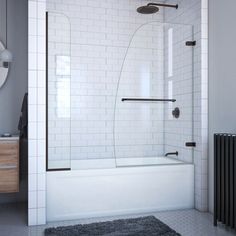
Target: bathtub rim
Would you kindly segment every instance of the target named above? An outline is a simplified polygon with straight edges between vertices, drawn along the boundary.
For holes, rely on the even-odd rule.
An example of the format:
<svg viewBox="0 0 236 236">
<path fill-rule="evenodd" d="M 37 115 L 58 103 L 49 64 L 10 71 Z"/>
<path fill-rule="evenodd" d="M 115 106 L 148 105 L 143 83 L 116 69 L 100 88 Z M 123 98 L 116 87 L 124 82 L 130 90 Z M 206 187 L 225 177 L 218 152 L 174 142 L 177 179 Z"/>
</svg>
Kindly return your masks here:
<svg viewBox="0 0 236 236">
<path fill-rule="evenodd" d="M 53 170 L 57 169 L 58 164 L 56 163 L 62 163 L 58 166 L 67 166 L 68 168 L 68 162 L 70 166 L 70 168 L 66 169 L 61 169 L 61 171 L 66 171 L 87 170 L 93 170 L 108 169 L 125 168 L 150 167 L 166 166 L 185 165 L 191 165 L 195 163 L 190 162 L 186 162 L 170 157 L 158 156 L 156 157 L 145 157 L 123 158 L 119 158 L 119 160 L 123 160 L 121 161 L 127 160 L 127 164 L 123 163 L 124 164 L 116 164 L 119 163 L 115 158 L 106 158 L 79 160 L 67 160 L 65 161 L 61 160 L 51 161 L 51 163 L 55 163 L 50 171 L 51 172 L 53 172 Z M 143 161 L 148 159 L 153 161 L 154 162 L 158 157 L 158 161 L 162 160 L 165 162 L 161 163 L 162 162 L 156 163 L 151 163 L 129 164 L 129 161 Z"/>
</svg>

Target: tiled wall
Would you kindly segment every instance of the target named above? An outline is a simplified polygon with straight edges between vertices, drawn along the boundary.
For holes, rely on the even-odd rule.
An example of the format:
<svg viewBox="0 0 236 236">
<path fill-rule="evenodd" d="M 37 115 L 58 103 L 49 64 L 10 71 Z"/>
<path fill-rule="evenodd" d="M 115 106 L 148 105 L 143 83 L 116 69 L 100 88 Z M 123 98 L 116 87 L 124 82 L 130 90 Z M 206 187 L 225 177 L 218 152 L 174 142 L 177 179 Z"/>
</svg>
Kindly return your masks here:
<svg viewBox="0 0 236 236">
<path fill-rule="evenodd" d="M 46 170 L 46 165 L 45 151 L 46 153 L 45 142 L 46 138 L 45 133 L 46 128 L 45 117 L 45 67 L 45 1 L 34 1 L 30 0 L 28 8 L 29 9 L 28 34 L 28 39 L 29 43 L 28 50 L 29 54 L 28 63 L 28 82 L 29 104 L 29 145 L 28 180 L 29 180 L 28 193 L 28 225 L 36 225 L 45 224 L 46 220 Z"/>
<path fill-rule="evenodd" d="M 73 1 L 65 1 L 47 0 L 47 8 L 58 12 L 66 11 L 70 18 L 72 30 L 72 50 L 73 54 L 71 60 L 71 81 L 72 85 L 71 94 L 72 158 L 97 158 L 112 157 L 113 153 L 112 141 L 112 128 L 114 97 L 117 82 L 125 53 L 133 32 L 142 24 L 155 20 L 162 22 L 163 17 L 169 21 L 194 24 L 194 38 L 198 40 L 194 51 L 194 139 L 197 143 L 197 147 L 194 153 L 194 158 L 196 174 L 195 178 L 196 208 L 200 210 L 207 210 L 207 204 L 207 104 L 207 0 L 190 0 L 179 0 L 179 9 L 168 15 L 168 8 L 164 14 L 161 8 L 160 13 L 149 16 L 139 15 L 134 10 L 139 6 L 148 2 L 144 0 L 97 1 L 93 0 Z M 29 0 L 29 225 L 42 224 L 46 222 L 45 183 L 45 74 L 45 22 L 46 0 Z M 127 58 L 127 66 L 133 63 L 132 56 L 136 56 L 138 62 L 142 54 L 148 53 L 139 46 L 138 55 L 132 53 Z M 155 110 L 142 106 L 146 118 L 142 121 L 150 121 L 150 115 L 147 110 L 152 111 L 154 116 L 157 115 Z M 124 81 L 128 78 L 131 87 L 134 79 L 125 73 L 120 77 Z M 157 120 L 157 129 L 163 121 L 162 114 Z M 143 95 L 159 92 L 157 90 L 151 91 L 147 89 Z M 125 150 L 121 150 L 120 156 L 130 154 Z M 159 52 L 163 57 L 164 49 L 158 46 Z M 159 86 L 165 86 L 161 78 Z M 147 125 L 146 130 L 154 128 Z M 137 68 L 141 63 L 141 59 L 136 65 Z M 147 42 L 144 48 L 151 43 Z M 137 109 L 132 115 L 136 115 Z M 135 89 L 132 94 L 136 95 Z"/>
<path fill-rule="evenodd" d="M 208 0 L 202 0 L 201 15 L 201 55 L 200 53 L 201 61 L 201 70 L 200 68 L 201 78 L 200 88 L 201 100 L 200 98 L 201 103 L 200 107 L 201 111 L 201 115 L 200 119 L 201 123 L 201 129 L 200 127 L 201 132 L 199 136 L 200 144 L 201 149 L 199 151 L 198 156 L 196 152 L 195 166 L 196 164 L 196 204 L 197 208 L 204 211 L 208 211 L 208 159 L 209 161 L 208 152 Z M 195 135 L 198 135 L 197 131 Z M 196 159 L 199 157 L 199 160 Z"/>
<path fill-rule="evenodd" d="M 197 145 L 194 149 L 195 179 L 195 207 L 200 210 L 204 211 L 208 210 L 208 195 L 207 178 L 208 180 L 207 171 L 208 165 L 207 138 L 208 134 L 207 130 L 208 124 L 208 104 L 208 63 L 207 65 L 208 57 L 207 50 L 208 42 L 208 0 L 178 0 L 179 7 L 178 10 L 173 13 L 170 9 L 166 9 L 164 15 L 164 21 L 187 24 L 192 24 L 194 27 L 194 38 L 197 42 L 197 44 L 194 48 L 194 68 L 193 85 L 194 99 L 193 104 L 194 108 L 193 119 L 193 139 Z M 177 122 L 172 122 L 173 128 L 177 128 L 178 126 Z M 172 1 L 166 1 L 169 3 Z"/>
<path fill-rule="evenodd" d="M 63 13 L 69 17 L 71 25 L 71 89 L 70 93 L 71 99 L 71 140 L 68 136 L 66 118 L 59 118 L 56 114 L 58 104 L 55 97 L 52 97 L 56 89 L 56 83 L 50 83 L 49 105 L 54 111 L 49 115 L 50 119 L 49 127 L 50 131 L 49 141 L 50 145 L 49 160 L 64 160 L 69 158 L 64 153 L 69 153 L 67 145 L 71 145 L 71 160 L 83 159 L 114 158 L 113 119 L 117 83 L 120 77 L 120 85 L 118 93 L 115 135 L 117 157 L 135 157 L 163 155 L 163 105 L 157 105 L 125 104 L 120 101 L 121 96 L 132 97 L 163 97 L 163 28 L 161 24 L 156 24 L 143 25 L 148 22 L 156 20 L 162 22 L 164 9 L 157 14 L 147 16 L 138 14 L 135 8 L 147 2 L 137 0 L 129 1 L 125 0 L 117 1 L 67 1 L 47 0 L 47 10 L 52 13 L 57 12 Z M 50 46 L 56 50 L 51 57 L 61 53 L 58 44 L 64 36 L 69 35 L 65 30 L 65 20 L 55 19 L 55 23 L 49 24 L 49 30 L 52 32 Z M 122 75 L 120 72 L 128 46 L 130 46 L 123 68 Z M 55 75 L 51 72 L 49 78 L 49 82 L 53 82 Z M 129 44 L 133 34 L 142 24 L 143 26 L 136 32 L 130 45 Z"/>
<path fill-rule="evenodd" d="M 171 103 L 165 106 L 164 135 L 165 153 L 178 151 L 179 156 L 173 157 L 188 163 L 193 163 L 193 149 L 191 148 L 185 147 L 185 143 L 193 141 L 193 66 L 193 47 L 185 45 L 185 41 L 193 41 L 193 25 L 173 24 L 167 24 L 165 30 L 165 40 L 164 45 L 165 53 L 164 62 L 165 66 L 164 75 L 164 83 L 165 93 L 177 100 L 175 103 Z M 176 108 L 180 108 L 180 114 L 178 118 L 176 118 L 172 115 L 172 111 Z M 173 14 L 173 10 L 170 13 L 171 16 Z M 175 15 L 178 11 L 174 11 Z M 170 22 L 167 17 L 167 22 Z M 168 44 L 172 43 L 172 45 Z"/>
<path fill-rule="evenodd" d="M 120 78 L 118 78 L 119 84 L 116 103 L 114 138 L 115 138 L 115 154 L 116 158 L 151 157 L 163 156 L 163 119 L 164 121 L 163 103 L 136 103 L 122 102 L 121 99 L 125 97 L 140 98 L 164 98 L 163 79 L 163 40 L 164 28 L 162 23 L 153 22 L 139 27 L 133 37 L 128 49 L 121 72 Z"/>
</svg>

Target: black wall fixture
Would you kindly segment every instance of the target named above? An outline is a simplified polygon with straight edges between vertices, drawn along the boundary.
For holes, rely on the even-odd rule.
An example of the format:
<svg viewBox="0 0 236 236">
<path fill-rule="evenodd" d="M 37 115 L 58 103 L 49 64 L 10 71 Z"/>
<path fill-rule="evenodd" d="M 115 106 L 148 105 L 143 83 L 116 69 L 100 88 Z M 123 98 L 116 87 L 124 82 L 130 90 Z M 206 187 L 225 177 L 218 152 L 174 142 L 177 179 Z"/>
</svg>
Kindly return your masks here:
<svg viewBox="0 0 236 236">
<path fill-rule="evenodd" d="M 165 154 L 165 157 L 167 157 L 171 155 L 175 155 L 178 156 L 179 154 L 179 152 L 177 151 L 175 152 L 170 152 Z"/>
<path fill-rule="evenodd" d="M 178 4 L 174 5 L 172 4 L 156 3 L 148 3 L 147 5 L 143 6 L 137 8 L 137 12 L 143 14 L 151 14 L 155 13 L 159 11 L 159 7 L 166 7 L 178 9 Z"/>
<path fill-rule="evenodd" d="M 236 230 L 236 172 L 235 174 L 236 168 L 236 135 L 230 134 L 215 134 L 214 137 L 214 225 L 217 226 L 217 223 L 220 222 Z"/>
<path fill-rule="evenodd" d="M 185 145 L 187 147 L 196 147 L 196 142 L 186 142 Z"/>
<path fill-rule="evenodd" d="M 180 117 L 180 110 L 177 106 L 172 112 L 173 117 L 177 119 Z"/>
<path fill-rule="evenodd" d="M 196 46 L 196 41 L 186 41 L 185 45 L 188 46 Z"/>
</svg>

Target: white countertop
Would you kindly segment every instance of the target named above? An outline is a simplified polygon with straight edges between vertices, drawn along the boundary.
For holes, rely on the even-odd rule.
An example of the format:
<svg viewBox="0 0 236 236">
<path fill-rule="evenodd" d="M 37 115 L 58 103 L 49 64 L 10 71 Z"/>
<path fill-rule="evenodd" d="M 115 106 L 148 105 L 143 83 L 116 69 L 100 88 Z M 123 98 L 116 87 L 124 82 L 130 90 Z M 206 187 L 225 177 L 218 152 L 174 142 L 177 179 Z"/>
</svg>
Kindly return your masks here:
<svg viewBox="0 0 236 236">
<path fill-rule="evenodd" d="M 19 136 L 18 135 L 14 135 L 10 137 L 1 137 L 0 135 L 0 141 L 18 141 L 19 140 Z"/>
</svg>

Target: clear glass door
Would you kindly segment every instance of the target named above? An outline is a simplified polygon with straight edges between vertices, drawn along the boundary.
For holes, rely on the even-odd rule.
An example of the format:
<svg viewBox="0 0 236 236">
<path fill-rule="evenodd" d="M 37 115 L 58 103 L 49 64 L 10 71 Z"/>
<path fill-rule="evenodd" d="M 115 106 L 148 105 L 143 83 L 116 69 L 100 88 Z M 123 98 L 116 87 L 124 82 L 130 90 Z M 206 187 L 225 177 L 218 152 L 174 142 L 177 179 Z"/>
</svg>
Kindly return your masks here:
<svg viewBox="0 0 236 236">
<path fill-rule="evenodd" d="M 71 90 L 70 86 L 71 82 L 71 28 L 69 20 L 65 15 L 59 13 L 47 12 L 46 18 L 47 24 L 47 101 L 47 170 L 70 169 L 71 165 L 71 140 L 70 136 L 71 130 Z"/>
<path fill-rule="evenodd" d="M 192 141 L 193 131 L 193 121 L 192 117 L 193 109 L 193 47 L 186 45 L 186 41 L 193 41 L 193 28 L 189 25 L 165 24 L 157 22 L 153 22 L 141 26 L 136 31 L 127 50 L 121 71 L 117 89 L 114 117 L 114 149 L 117 166 L 131 166 L 150 165 L 173 164 L 181 164 L 187 162 L 192 162 L 192 149 L 185 147 L 185 143 Z"/>
</svg>

